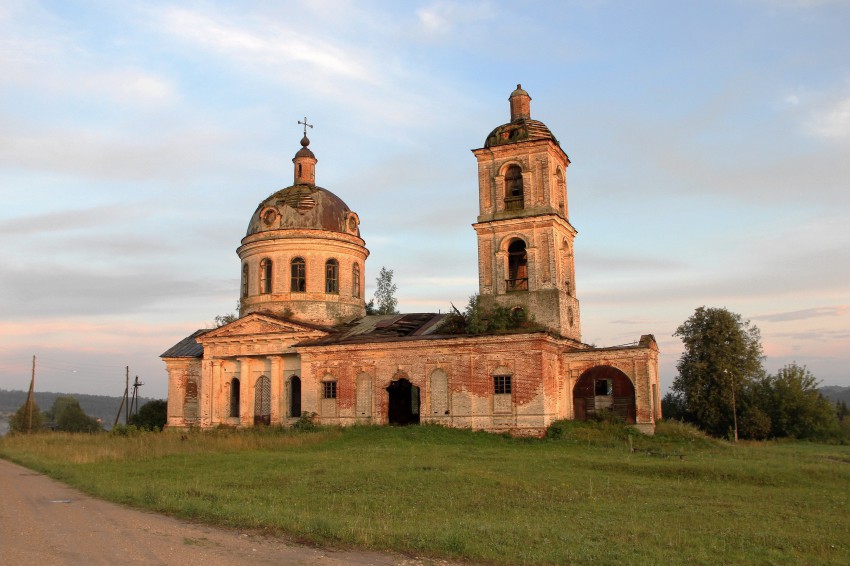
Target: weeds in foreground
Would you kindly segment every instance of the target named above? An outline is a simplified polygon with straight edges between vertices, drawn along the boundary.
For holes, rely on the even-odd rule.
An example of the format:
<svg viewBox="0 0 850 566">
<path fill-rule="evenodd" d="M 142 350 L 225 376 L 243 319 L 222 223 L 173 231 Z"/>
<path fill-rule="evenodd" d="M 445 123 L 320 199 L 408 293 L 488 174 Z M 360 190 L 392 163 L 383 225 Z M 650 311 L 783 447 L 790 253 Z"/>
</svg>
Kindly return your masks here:
<svg viewBox="0 0 850 566">
<path fill-rule="evenodd" d="M 850 519 L 843 511 L 850 503 L 850 448 L 802 443 L 731 444 L 706 437 L 692 427 L 674 422 L 659 423 L 654 437 L 640 436 L 620 423 L 555 423 L 547 439 L 521 439 L 434 426 L 322 428 L 308 432 L 276 429 L 196 431 L 181 433 L 141 433 L 125 436 L 48 434 L 0 439 L 0 455 L 39 469 L 100 497 L 175 515 L 218 524 L 283 532 L 302 540 L 457 558 L 495 564 L 616 563 L 805 563 L 842 564 L 850 562 Z M 684 458 L 658 457 L 682 453 Z"/>
</svg>

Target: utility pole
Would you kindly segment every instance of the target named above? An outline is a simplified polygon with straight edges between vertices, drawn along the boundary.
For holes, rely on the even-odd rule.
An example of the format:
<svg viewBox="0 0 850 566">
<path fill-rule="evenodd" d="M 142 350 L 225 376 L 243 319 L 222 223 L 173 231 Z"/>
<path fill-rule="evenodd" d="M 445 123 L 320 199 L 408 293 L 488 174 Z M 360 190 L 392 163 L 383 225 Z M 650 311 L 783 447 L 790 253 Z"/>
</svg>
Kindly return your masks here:
<svg viewBox="0 0 850 566">
<path fill-rule="evenodd" d="M 28 420 L 28 426 L 27 431 L 29 435 L 32 431 L 32 424 L 34 404 L 34 381 L 35 377 L 36 357 L 37 356 L 33 355 L 32 365 L 32 369 L 31 382 L 28 394 L 27 402 Z"/>
<path fill-rule="evenodd" d="M 125 391 L 118 409 L 115 420 L 113 424 L 113 427 L 117 425 L 121 415 L 122 409 L 124 409 L 126 416 L 127 408 L 126 409 L 127 403 L 129 383 L 129 368 L 127 365 L 126 369 L 125 380 Z M 126 425 L 128 420 L 125 415 L 125 423 Z"/>
<path fill-rule="evenodd" d="M 125 390 L 124 394 L 125 416 L 125 425 L 129 423 L 129 400 L 128 396 L 129 390 L 129 366 L 125 366 Z"/>
<path fill-rule="evenodd" d="M 131 404 L 131 414 L 136 415 L 138 414 L 138 391 L 141 386 L 145 384 L 139 381 L 139 377 L 137 374 L 135 377 L 133 394 Z"/>
</svg>

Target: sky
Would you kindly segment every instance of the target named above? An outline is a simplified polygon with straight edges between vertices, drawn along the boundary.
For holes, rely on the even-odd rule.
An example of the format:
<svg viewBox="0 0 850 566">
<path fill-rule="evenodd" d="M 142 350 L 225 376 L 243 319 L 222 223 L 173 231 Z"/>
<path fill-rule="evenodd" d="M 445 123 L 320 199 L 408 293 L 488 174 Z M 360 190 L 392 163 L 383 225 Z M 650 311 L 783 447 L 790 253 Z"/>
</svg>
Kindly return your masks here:
<svg viewBox="0 0 850 566">
<path fill-rule="evenodd" d="M 728 308 L 760 328 L 768 372 L 792 362 L 806 365 L 824 385 L 850 385 L 850 2 L 838 0 L 603 1 L 432 1 L 149 2 L 0 0 L 0 359 L 0 389 L 27 389 L 35 354 L 37 391 L 122 395 L 125 375 L 140 376 L 143 396 L 165 398 L 168 378 L 159 354 L 196 329 L 210 326 L 216 316 L 236 310 L 240 265 L 235 251 L 259 202 L 292 182 L 292 161 L 307 116 L 318 184 L 337 194 L 357 213 L 370 255 L 366 265 L 367 298 L 382 265 L 394 271 L 401 312 L 445 311 L 477 292 L 477 163 L 472 153 L 494 127 L 509 121 L 508 97 L 519 82 L 532 98 L 531 115 L 549 126 L 573 162 L 567 171 L 570 219 L 576 230 L 576 291 L 581 302 L 583 341 L 601 346 L 625 344 L 651 332 L 659 342 L 662 388 L 670 387 L 683 346 L 673 332 L 700 306 Z"/>
</svg>

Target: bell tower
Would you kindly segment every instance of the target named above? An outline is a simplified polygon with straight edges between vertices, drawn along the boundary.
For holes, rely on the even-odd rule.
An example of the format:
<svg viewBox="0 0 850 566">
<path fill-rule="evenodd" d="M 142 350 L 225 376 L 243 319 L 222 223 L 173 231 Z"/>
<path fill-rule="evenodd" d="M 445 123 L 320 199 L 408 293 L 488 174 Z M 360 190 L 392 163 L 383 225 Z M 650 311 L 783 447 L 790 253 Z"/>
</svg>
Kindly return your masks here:
<svg viewBox="0 0 850 566">
<path fill-rule="evenodd" d="M 518 85 L 509 97 L 511 121 L 494 129 L 487 137 L 483 148 L 472 150 L 478 161 L 479 215 L 474 226 L 478 242 L 480 300 L 485 307 L 499 306 L 524 309 L 537 322 L 558 335 L 581 341 L 579 302 L 576 296 L 573 244 L 577 233 L 569 221 L 567 199 L 566 171 L 571 161 L 546 125 L 531 118 L 529 94 Z"/>
</svg>

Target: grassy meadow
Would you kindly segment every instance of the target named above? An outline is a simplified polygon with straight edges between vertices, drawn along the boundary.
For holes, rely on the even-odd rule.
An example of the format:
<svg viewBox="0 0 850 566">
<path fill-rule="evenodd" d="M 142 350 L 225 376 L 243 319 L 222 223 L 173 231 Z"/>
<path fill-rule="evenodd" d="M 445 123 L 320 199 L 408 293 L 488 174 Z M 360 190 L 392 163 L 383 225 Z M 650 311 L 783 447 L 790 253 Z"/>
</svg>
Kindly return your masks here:
<svg viewBox="0 0 850 566">
<path fill-rule="evenodd" d="M 128 436 L 49 434 L 0 438 L 0 457 L 28 466 L 99 497 L 184 518 L 240 528 L 251 528 L 321 544 L 383 549 L 490 564 L 747 564 L 850 564 L 850 447 L 800 443 L 727 443 L 707 438 L 691 428 L 675 423 L 660 423 L 656 437 L 644 437 L 620 425 L 567 423 L 555 429 L 558 439 L 523 439 L 429 426 L 407 427 L 359 427 L 301 432 L 281 430 L 143 433 Z"/>
</svg>

